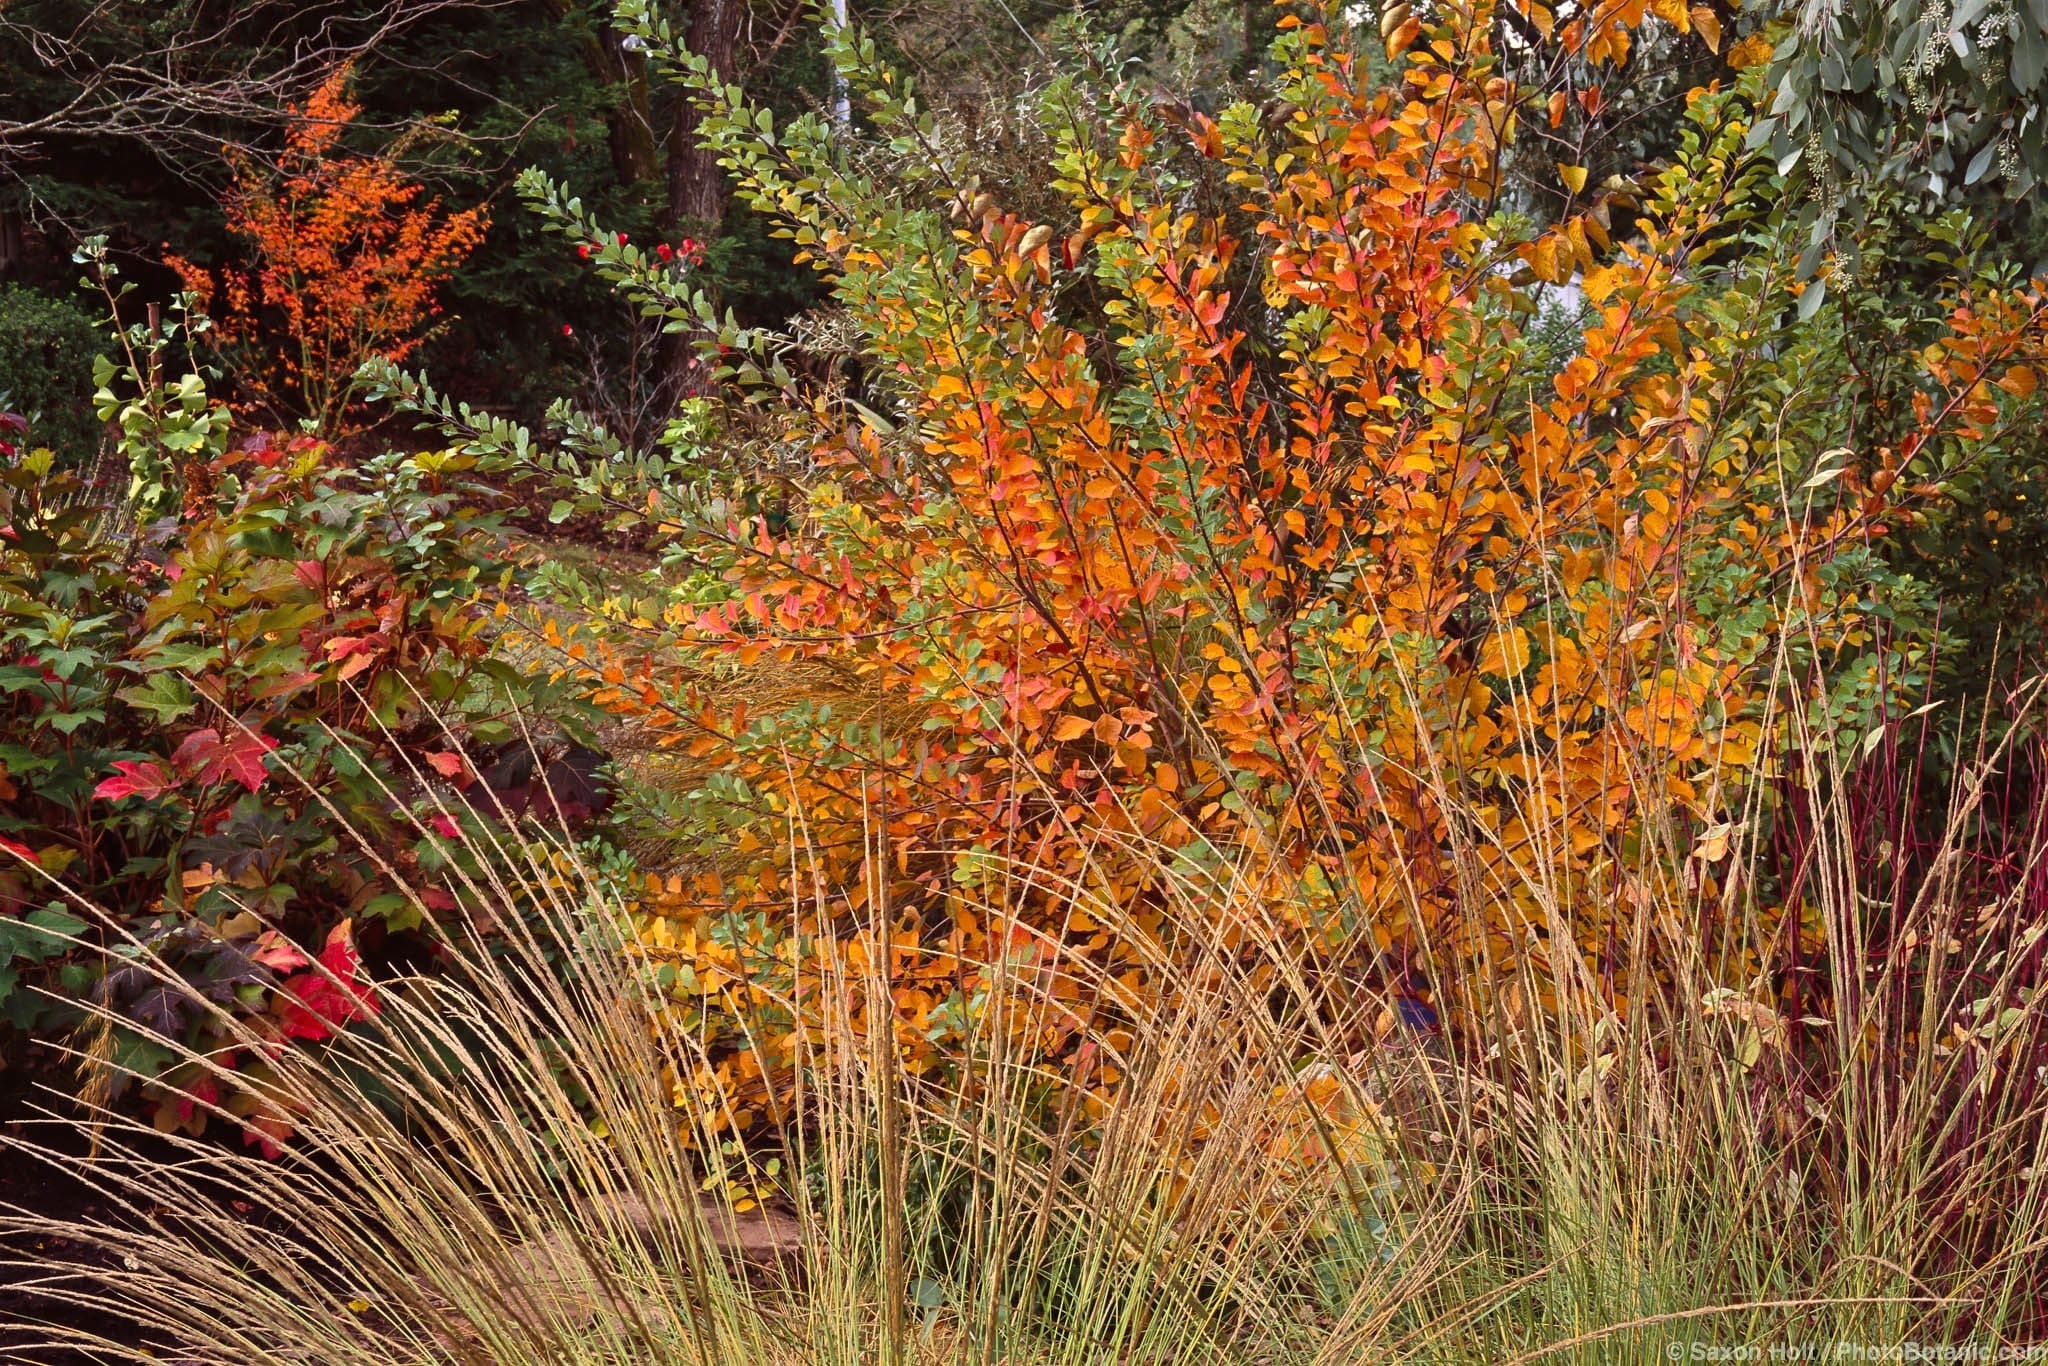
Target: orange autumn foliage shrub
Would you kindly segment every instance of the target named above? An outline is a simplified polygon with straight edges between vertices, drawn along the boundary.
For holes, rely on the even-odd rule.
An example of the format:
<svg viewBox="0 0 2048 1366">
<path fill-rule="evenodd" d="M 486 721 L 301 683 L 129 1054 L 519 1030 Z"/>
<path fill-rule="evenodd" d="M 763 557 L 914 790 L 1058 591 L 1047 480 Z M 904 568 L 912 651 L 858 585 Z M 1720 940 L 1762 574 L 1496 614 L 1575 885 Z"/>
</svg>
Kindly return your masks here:
<svg viewBox="0 0 2048 1366">
<path fill-rule="evenodd" d="M 349 97 L 351 67 L 335 69 L 295 114 L 275 171 L 239 154 L 232 161 L 233 183 L 223 199 L 229 233 L 245 244 L 250 264 L 213 273 L 175 254 L 166 258 L 203 311 L 214 313 L 211 341 L 226 354 L 247 404 L 275 422 L 308 417 L 330 437 L 346 428 L 358 369 L 371 358 L 399 361 L 415 351 L 438 308 L 436 292 L 479 245 L 489 224 L 484 207 L 447 212 L 399 162 L 411 138 L 405 135 L 376 155 L 351 152 L 342 145 L 361 111 Z"/>
<path fill-rule="evenodd" d="M 715 89 L 705 127 L 750 193 L 826 272 L 861 341 L 865 384 L 784 412 L 780 447 L 804 460 L 786 521 L 650 488 L 631 515 L 671 524 L 727 582 L 723 602 L 621 600 L 577 640 L 546 630 L 604 703 L 709 771 L 690 809 L 709 837 L 702 874 L 650 880 L 640 934 L 705 1065 L 681 1090 L 743 1124 L 770 1113 L 803 1038 L 805 982 L 849 971 L 884 989 L 908 1065 L 937 1068 L 995 1027 L 1021 1052 L 1115 1080 L 1096 1045 L 1147 1003 L 1206 980 L 1164 940 L 1192 907 L 1248 954 L 1282 936 L 1362 994 L 1441 989 L 1456 1026 L 1500 1005 L 1486 986 L 1527 965 L 1559 992 L 1625 1012 L 1644 983 L 1619 927 L 1674 878 L 1710 886 L 1732 831 L 1759 815 L 1795 699 L 1854 721 L 1899 683 L 1873 624 L 1888 587 L 1868 542 L 1898 510 L 1883 491 L 1911 451 L 1875 453 L 1871 478 L 1784 389 L 1811 354 L 1767 169 L 1743 153 L 1747 99 L 1699 92 L 1682 164 L 1654 179 L 1632 239 L 1616 244 L 1590 212 L 1532 239 L 1504 217 L 1480 221 L 1520 97 L 1495 77 L 1485 13 L 1446 11 L 1430 33 L 1395 33 L 1400 79 L 1376 85 L 1343 35 L 1315 22 L 1285 32 L 1276 99 L 1209 119 L 1066 85 L 1046 99 L 1069 221 L 1035 225 L 1003 211 L 868 50 L 846 41 L 840 66 L 866 78 L 877 144 L 849 171 L 819 124 L 763 135 L 752 113 Z M 1965 311 L 1997 323 L 1928 377 L 1921 442 L 1947 441 L 2042 336 L 2039 298 Z M 544 181 L 529 194 L 644 301 L 688 304 Z M 1570 355 L 1542 374 L 1530 338 L 1545 285 L 1576 274 L 1591 312 Z M 993 973 L 1029 983 L 1042 1008 L 984 1018 Z M 1745 982 L 1781 923 L 1772 914 L 1726 956 Z M 835 681 L 776 703 L 774 677 L 807 669 Z M 1737 226 L 1758 223 L 1750 252 L 1720 255 Z"/>
</svg>

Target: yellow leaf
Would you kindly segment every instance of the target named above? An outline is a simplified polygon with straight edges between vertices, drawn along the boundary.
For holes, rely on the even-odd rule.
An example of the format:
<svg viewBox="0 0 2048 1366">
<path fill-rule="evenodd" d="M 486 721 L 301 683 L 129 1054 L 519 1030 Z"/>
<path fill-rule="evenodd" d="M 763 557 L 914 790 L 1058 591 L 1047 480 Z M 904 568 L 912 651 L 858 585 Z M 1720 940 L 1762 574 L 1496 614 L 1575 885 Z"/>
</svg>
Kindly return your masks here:
<svg viewBox="0 0 2048 1366">
<path fill-rule="evenodd" d="M 217 925 L 218 932 L 223 939 L 233 940 L 259 933 L 263 927 L 261 920 L 252 913 L 244 911 L 223 918 Z"/>
<path fill-rule="evenodd" d="M 1719 53 L 1722 35 L 1719 19 L 1712 9 L 1702 5 L 1693 7 L 1689 13 L 1692 26 L 1697 30 L 1712 52 Z"/>
<path fill-rule="evenodd" d="M 1587 182 L 1588 172 L 1587 167 L 1562 163 L 1558 163 L 1561 180 L 1573 195 L 1582 192 Z"/>
<path fill-rule="evenodd" d="M 1068 742 L 1076 739 L 1090 730 L 1091 724 L 1087 719 L 1077 716 L 1069 715 L 1061 718 L 1053 728 L 1053 739 L 1057 742 Z"/>
<path fill-rule="evenodd" d="M 1512 627 L 1489 635 L 1482 651 L 1479 667 L 1481 671 L 1505 677 L 1516 677 L 1527 667 L 1530 656 L 1528 634 L 1522 627 Z"/>
<path fill-rule="evenodd" d="M 1760 33 L 1754 33 L 1734 46 L 1727 59 L 1729 66 L 1738 71 L 1764 63 L 1770 59 L 1774 46 L 1770 39 Z"/>
<path fill-rule="evenodd" d="M 1564 226 L 1564 233 L 1572 248 L 1575 260 L 1581 268 L 1590 268 L 1592 261 L 1591 247 L 1586 235 L 1582 217 L 1574 217 Z"/>
<path fill-rule="evenodd" d="M 1706 863 L 1716 863 L 1727 856 L 1735 828 L 1732 823 L 1720 823 L 1705 831 L 1694 851 L 1694 856 Z"/>
<path fill-rule="evenodd" d="M 43 871 L 55 875 L 62 875 L 79 856 L 79 851 L 68 846 L 53 843 L 36 851 L 36 862 Z"/>
</svg>

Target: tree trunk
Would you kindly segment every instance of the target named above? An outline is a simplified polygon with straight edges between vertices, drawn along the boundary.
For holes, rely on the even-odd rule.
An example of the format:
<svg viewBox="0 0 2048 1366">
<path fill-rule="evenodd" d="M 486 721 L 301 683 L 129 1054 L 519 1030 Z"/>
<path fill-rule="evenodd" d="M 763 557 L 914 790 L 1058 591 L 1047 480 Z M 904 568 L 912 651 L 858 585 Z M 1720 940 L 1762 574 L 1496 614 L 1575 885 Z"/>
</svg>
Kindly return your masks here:
<svg viewBox="0 0 2048 1366">
<path fill-rule="evenodd" d="M 702 118 L 691 97 L 681 94 L 676 103 L 668 139 L 668 215 L 678 229 L 715 235 L 724 219 L 731 190 L 712 152 L 699 144 L 697 133 Z M 738 44 L 747 0 L 694 0 L 686 41 L 690 51 L 706 58 L 717 79 L 726 85 L 734 81 Z"/>
<path fill-rule="evenodd" d="M 719 236 L 732 190 L 712 151 L 699 143 L 698 130 L 703 119 L 690 93 L 678 90 L 667 140 L 667 228 L 673 235 L 693 235 L 708 242 Z M 746 0 L 694 0 L 686 41 L 690 51 L 707 59 L 717 80 L 724 85 L 735 82 L 738 42 L 745 14 Z M 681 332 L 665 336 L 661 365 L 671 391 L 679 399 L 704 392 L 708 385 L 708 368 L 698 360 L 692 334 Z"/>
<path fill-rule="evenodd" d="M 25 236 L 22 225 L 22 217 L 18 209 L 11 208 L 0 209 L 0 279 L 5 279 L 23 267 L 25 256 Z"/>
<path fill-rule="evenodd" d="M 657 149 L 647 85 L 645 58 L 626 54 L 615 31 L 606 25 L 585 36 L 579 47 L 586 68 L 595 79 L 621 92 L 605 113 L 609 151 L 618 182 L 629 185 L 653 178 L 657 172 Z M 566 23 L 572 16 L 572 0 L 547 0 L 548 9 L 557 19 Z"/>
</svg>

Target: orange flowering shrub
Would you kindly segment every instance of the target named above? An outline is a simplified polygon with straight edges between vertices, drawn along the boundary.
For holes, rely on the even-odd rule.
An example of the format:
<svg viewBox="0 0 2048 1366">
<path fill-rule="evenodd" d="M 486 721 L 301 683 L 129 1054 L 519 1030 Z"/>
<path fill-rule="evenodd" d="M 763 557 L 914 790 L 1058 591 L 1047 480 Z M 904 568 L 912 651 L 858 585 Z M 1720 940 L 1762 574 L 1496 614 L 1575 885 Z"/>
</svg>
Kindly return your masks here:
<svg viewBox="0 0 2048 1366">
<path fill-rule="evenodd" d="M 841 45 L 840 68 L 866 81 L 878 144 L 848 171 L 823 124 L 778 131 L 713 87 L 706 127 L 750 193 L 825 271 L 862 344 L 863 386 L 784 404 L 788 518 L 754 516 L 740 500 L 577 484 L 590 504 L 670 525 L 726 585 L 712 600 L 621 595 L 578 639 L 550 635 L 598 697 L 710 771 L 687 811 L 708 836 L 704 872 L 651 883 L 640 936 L 690 1033 L 708 1041 L 695 1093 L 746 1122 L 774 1110 L 777 1081 L 807 1035 L 798 1006 L 816 972 L 856 972 L 885 987 L 908 1064 L 937 1067 L 981 1029 L 996 973 L 1041 1004 L 999 1022 L 1024 1054 L 1074 1060 L 1158 995 L 1202 985 L 1201 971 L 1174 969 L 1170 928 L 1209 905 L 1226 946 L 1284 936 L 1360 990 L 1489 982 L 1527 962 L 1560 990 L 1628 1005 L 1626 924 L 1658 878 L 1705 878 L 1773 770 L 1788 692 L 1820 699 L 1850 721 L 1898 681 L 1871 634 L 1887 583 L 1866 539 L 1883 526 L 1901 453 L 1875 478 L 1827 438 L 1840 417 L 1785 397 L 1813 347 L 1768 173 L 1742 151 L 1749 101 L 1699 92 L 1683 159 L 1648 186 L 1634 238 L 1611 242 L 1604 207 L 1530 238 L 1505 217 L 1479 221 L 1521 98 L 1494 74 L 1486 13 L 1448 9 L 1392 32 L 1400 79 L 1377 85 L 1340 32 L 1287 20 L 1276 99 L 1207 118 L 1064 84 L 1046 98 L 1069 220 L 1034 224 L 1002 211 L 867 47 Z M 1923 441 L 1946 438 L 2041 332 L 2040 302 L 2030 295 L 1928 377 Z M 537 176 L 527 191 L 627 292 L 716 321 Z M 1572 277 L 1588 308 L 1576 346 L 1546 369 L 1529 337 L 1547 287 Z M 794 695 L 773 680 L 805 672 L 830 681 Z M 1250 875 L 1260 894 L 1203 894 Z M 1747 251 L 1716 254 L 1748 223 Z"/>
<path fill-rule="evenodd" d="M 372 357 L 398 362 L 417 348 L 437 307 L 436 292 L 481 242 L 489 220 L 483 206 L 446 213 L 399 164 L 406 138 L 375 156 L 350 152 L 341 145 L 361 109 L 347 98 L 352 69 L 342 65 L 323 82 L 296 115 L 275 173 L 242 156 L 233 163 L 234 184 L 223 199 L 230 233 L 247 245 L 251 266 L 212 273 L 175 254 L 167 259 L 203 310 L 214 313 L 213 342 L 235 360 L 235 377 L 249 403 L 274 419 L 312 418 L 324 434 L 335 435 L 345 424 L 358 369 Z"/>
</svg>

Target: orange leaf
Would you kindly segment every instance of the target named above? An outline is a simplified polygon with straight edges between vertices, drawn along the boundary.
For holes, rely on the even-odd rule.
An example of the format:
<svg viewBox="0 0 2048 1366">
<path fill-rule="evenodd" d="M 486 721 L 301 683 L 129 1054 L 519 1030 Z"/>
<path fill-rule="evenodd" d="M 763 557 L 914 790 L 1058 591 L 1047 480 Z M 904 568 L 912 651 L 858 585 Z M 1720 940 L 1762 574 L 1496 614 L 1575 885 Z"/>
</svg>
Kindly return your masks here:
<svg viewBox="0 0 2048 1366">
<path fill-rule="evenodd" d="M 1711 8 L 1701 5 L 1692 8 L 1689 13 L 1692 26 L 1699 32 L 1711 52 L 1718 53 L 1721 46 L 1722 32 L 1719 18 Z"/>
</svg>

